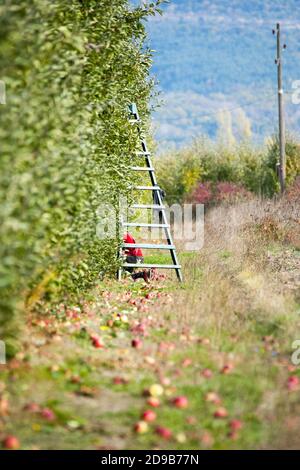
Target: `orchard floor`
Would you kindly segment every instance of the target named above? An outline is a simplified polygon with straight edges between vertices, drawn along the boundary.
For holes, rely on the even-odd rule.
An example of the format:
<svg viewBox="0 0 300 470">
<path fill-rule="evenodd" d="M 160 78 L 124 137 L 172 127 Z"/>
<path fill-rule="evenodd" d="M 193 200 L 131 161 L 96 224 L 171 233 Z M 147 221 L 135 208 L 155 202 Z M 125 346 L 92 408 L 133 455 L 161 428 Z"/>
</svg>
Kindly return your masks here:
<svg viewBox="0 0 300 470">
<path fill-rule="evenodd" d="M 74 304 L 69 301 L 50 307 L 43 301 L 28 315 L 20 353 L 0 370 L 0 436 L 2 441 L 7 435 L 17 436 L 21 449 L 230 449 L 300 448 L 300 367 L 293 363 L 294 341 L 300 338 L 300 251 L 294 246 L 279 242 L 251 243 L 251 237 L 241 245 L 240 235 L 226 237 L 222 230 L 218 240 L 212 240 L 198 253 L 180 253 L 185 282 L 181 285 L 169 274 L 146 285 L 141 280 L 135 283 L 129 277 L 119 283 L 113 280 L 101 281 L 89 296 Z"/>
</svg>

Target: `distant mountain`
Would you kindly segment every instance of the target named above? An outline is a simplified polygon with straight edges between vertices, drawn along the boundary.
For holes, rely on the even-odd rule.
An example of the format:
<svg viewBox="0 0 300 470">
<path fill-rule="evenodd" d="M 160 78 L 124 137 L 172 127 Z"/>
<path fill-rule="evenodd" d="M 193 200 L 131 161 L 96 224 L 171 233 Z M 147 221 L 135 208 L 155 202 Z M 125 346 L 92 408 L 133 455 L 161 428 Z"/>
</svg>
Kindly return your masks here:
<svg viewBox="0 0 300 470">
<path fill-rule="evenodd" d="M 158 80 L 164 104 L 156 113 L 154 121 L 157 139 L 166 147 L 185 144 L 195 136 L 205 133 L 214 139 L 218 134 L 227 135 L 233 133 L 235 137 L 251 136 L 255 141 L 261 141 L 267 136 L 273 133 L 277 125 L 276 67 L 274 61 L 276 54 L 276 39 L 271 33 L 277 21 L 281 22 L 284 41 L 288 46 L 284 54 L 284 84 L 287 91 L 292 90 L 292 82 L 300 79 L 300 0 L 198 0 L 171 0 L 170 4 L 163 6 L 164 15 L 151 18 L 147 25 L 151 48 L 155 49 L 152 73 Z M 287 113 L 287 127 L 293 131 L 298 131 L 300 123 L 300 107 L 291 103 L 291 92 L 286 97 Z"/>
</svg>

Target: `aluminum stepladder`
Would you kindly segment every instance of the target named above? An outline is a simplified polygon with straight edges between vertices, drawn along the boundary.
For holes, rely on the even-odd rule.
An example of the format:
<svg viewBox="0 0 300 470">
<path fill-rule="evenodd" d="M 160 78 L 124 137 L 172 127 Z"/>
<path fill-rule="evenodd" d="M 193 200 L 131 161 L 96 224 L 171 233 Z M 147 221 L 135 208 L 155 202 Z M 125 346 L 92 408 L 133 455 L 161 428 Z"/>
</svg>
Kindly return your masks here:
<svg viewBox="0 0 300 470">
<path fill-rule="evenodd" d="M 174 245 L 166 213 L 166 209 L 163 203 L 162 198 L 161 189 L 157 183 L 155 172 L 151 158 L 151 154 L 148 150 L 146 142 L 143 137 L 140 125 L 140 118 L 136 104 L 132 103 L 129 107 L 130 117 L 130 122 L 137 126 L 138 135 L 141 145 L 141 151 L 135 153 L 134 158 L 139 159 L 144 157 L 145 162 L 145 166 L 134 166 L 130 167 L 130 171 L 143 172 L 148 172 L 152 186 L 136 186 L 132 189 L 140 191 L 151 191 L 157 204 L 132 204 L 131 209 L 151 210 L 159 212 L 159 223 L 154 223 L 124 222 L 121 218 L 120 222 L 121 230 L 124 231 L 131 227 L 141 227 L 163 229 L 165 233 L 166 244 L 150 244 L 140 243 L 132 244 L 123 242 L 120 251 L 120 257 L 124 248 L 133 248 L 167 250 L 171 253 L 172 264 L 134 264 L 123 262 L 118 272 L 118 279 L 121 279 L 123 269 L 127 267 L 134 268 L 144 268 L 173 269 L 176 271 L 177 279 L 182 283 L 182 273 L 180 264 L 178 262 L 175 245 Z"/>
</svg>

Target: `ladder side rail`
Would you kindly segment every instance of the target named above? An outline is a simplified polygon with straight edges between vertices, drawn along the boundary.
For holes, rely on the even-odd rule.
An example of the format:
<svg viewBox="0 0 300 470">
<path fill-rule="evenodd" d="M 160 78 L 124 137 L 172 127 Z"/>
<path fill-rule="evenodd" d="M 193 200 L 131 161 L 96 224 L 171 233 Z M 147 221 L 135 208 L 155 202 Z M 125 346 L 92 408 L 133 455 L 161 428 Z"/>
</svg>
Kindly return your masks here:
<svg viewBox="0 0 300 470">
<path fill-rule="evenodd" d="M 166 237 L 167 245 L 171 246 L 170 251 L 174 267 L 176 271 L 177 278 L 182 282 L 182 277 L 181 268 L 178 262 L 176 251 L 173 247 L 173 241 L 168 221 L 166 215 L 165 208 L 162 199 L 160 191 L 157 191 L 158 206 L 162 207 L 160 212 L 162 217 L 162 223 L 165 227 L 164 228 Z M 151 159 L 146 142 L 142 136 L 142 131 L 138 123 L 137 128 L 140 140 L 141 140 L 142 149 L 145 154 L 145 160 L 147 168 L 154 168 Z M 153 186 L 158 186 L 154 169 L 152 171 L 148 170 L 150 179 Z M 140 121 L 139 115 L 136 106 L 135 107 L 136 112 L 134 114 L 138 122 Z"/>
</svg>

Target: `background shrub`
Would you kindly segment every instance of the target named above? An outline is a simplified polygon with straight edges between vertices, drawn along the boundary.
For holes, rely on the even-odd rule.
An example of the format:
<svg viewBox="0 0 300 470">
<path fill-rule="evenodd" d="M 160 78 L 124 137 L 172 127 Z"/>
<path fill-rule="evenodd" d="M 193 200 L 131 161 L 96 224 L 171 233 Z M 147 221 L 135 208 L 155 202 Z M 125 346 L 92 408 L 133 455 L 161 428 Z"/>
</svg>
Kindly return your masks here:
<svg viewBox="0 0 300 470">
<path fill-rule="evenodd" d="M 276 164 L 279 160 L 279 142 L 277 137 L 273 137 L 269 143 L 264 161 L 263 174 L 263 180 L 262 184 L 264 193 L 269 196 L 273 196 L 280 189 L 276 170 Z M 288 136 L 286 143 L 286 183 L 288 187 L 292 185 L 300 173 L 300 145 L 293 136 Z"/>
<path fill-rule="evenodd" d="M 166 190 L 167 199 L 169 203 L 191 200 L 199 201 L 206 200 L 217 202 L 219 195 L 216 200 L 216 193 L 219 184 L 223 185 L 223 190 L 219 191 L 225 197 L 226 192 L 239 194 L 239 197 L 248 197 L 250 192 L 264 196 L 272 196 L 279 191 L 278 178 L 276 172 L 276 164 L 279 159 L 279 149 L 278 142 L 275 138 L 271 140 L 268 146 L 258 148 L 248 142 L 233 145 L 227 147 L 218 143 L 214 143 L 207 139 L 202 138 L 197 140 L 188 148 L 164 155 L 158 161 L 158 172 L 161 186 Z M 293 138 L 288 137 L 286 145 L 287 161 L 287 186 L 289 187 L 300 173 L 300 146 Z"/>
</svg>

